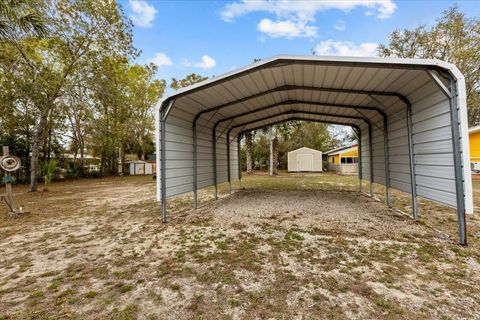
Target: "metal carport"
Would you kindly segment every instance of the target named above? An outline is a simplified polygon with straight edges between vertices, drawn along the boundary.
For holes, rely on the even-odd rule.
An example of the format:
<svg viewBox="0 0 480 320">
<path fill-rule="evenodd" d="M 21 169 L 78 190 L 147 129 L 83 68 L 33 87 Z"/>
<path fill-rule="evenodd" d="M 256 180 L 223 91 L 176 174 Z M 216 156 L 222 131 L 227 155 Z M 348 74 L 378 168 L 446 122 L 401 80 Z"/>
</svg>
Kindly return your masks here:
<svg viewBox="0 0 480 320">
<path fill-rule="evenodd" d="M 386 186 L 386 202 L 390 207 L 390 187 L 412 194 L 413 218 L 418 218 L 417 195 L 457 209 L 460 243 L 466 244 L 466 232 L 465 213 L 473 213 L 472 187 L 470 177 L 466 97 L 464 77 L 455 66 L 438 60 L 304 56 L 276 56 L 185 88 L 165 97 L 158 103 L 156 113 L 157 174 L 157 200 L 162 202 L 162 220 L 167 221 L 166 203 L 168 197 L 193 191 L 195 209 L 197 205 L 197 189 L 215 185 L 215 194 L 217 184 L 241 178 L 238 153 L 242 132 L 289 120 L 297 119 L 353 126 L 360 137 L 359 146 L 360 156 L 359 179 L 370 181 L 370 194 L 374 182 Z"/>
</svg>

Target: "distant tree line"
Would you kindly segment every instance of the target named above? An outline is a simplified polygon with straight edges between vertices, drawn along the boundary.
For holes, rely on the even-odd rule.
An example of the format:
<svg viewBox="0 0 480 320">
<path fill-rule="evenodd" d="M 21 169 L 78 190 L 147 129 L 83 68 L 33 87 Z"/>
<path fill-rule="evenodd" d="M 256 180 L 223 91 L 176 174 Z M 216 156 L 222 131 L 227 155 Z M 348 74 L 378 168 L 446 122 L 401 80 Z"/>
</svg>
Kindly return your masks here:
<svg viewBox="0 0 480 320">
<path fill-rule="evenodd" d="M 119 162 L 123 161 L 126 153 L 133 153 L 141 157 L 153 152 L 153 106 L 163 93 L 166 81 L 154 79 L 157 68 L 154 64 L 138 65 L 133 62 L 139 53 L 132 45 L 132 24 L 124 15 L 115 1 L 78 0 L 74 1 L 64 0 L 51 1 L 45 0 L 6 0 L 0 2 L 0 144 L 10 145 L 11 153 L 21 157 L 27 176 L 19 177 L 24 180 L 29 178 L 32 192 L 36 190 L 38 177 L 42 176 L 41 164 L 66 152 L 74 154 L 80 165 L 71 169 L 81 175 L 85 153 L 100 158 L 100 174 L 116 173 Z"/>
</svg>

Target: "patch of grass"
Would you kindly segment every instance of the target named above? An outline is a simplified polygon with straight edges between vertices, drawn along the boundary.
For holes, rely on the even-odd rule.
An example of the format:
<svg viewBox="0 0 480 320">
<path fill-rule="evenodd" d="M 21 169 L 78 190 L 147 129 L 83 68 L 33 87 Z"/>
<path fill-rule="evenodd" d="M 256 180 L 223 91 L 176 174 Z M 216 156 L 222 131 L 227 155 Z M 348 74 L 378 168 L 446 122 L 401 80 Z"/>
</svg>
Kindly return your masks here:
<svg viewBox="0 0 480 320">
<path fill-rule="evenodd" d="M 88 292 L 84 294 L 84 297 L 88 299 L 91 299 L 97 296 L 98 293 L 94 291 L 88 291 Z"/>
<path fill-rule="evenodd" d="M 119 289 L 120 293 L 126 293 L 134 289 L 134 286 L 130 284 L 126 284 L 120 283 L 115 286 Z"/>
<path fill-rule="evenodd" d="M 119 311 L 118 309 L 114 309 L 113 312 L 113 317 L 111 317 L 115 320 L 136 320 L 137 318 L 138 313 L 140 310 L 139 306 L 135 304 L 129 304 Z"/>
<path fill-rule="evenodd" d="M 386 312 L 390 315 L 401 315 L 405 312 L 404 311 L 397 302 L 396 302 L 392 300 L 386 299 L 383 297 L 379 296 L 374 299 L 375 306 L 376 305 L 377 306 L 385 312 Z"/>
<path fill-rule="evenodd" d="M 184 260 L 186 253 L 184 250 L 180 250 L 176 252 L 176 256 L 179 260 L 183 261 L 181 260 Z"/>
<path fill-rule="evenodd" d="M 201 294 L 195 294 L 192 299 L 191 302 L 187 308 L 188 308 L 188 310 L 198 313 L 199 310 L 201 306 L 204 302 L 204 296 Z"/>
<path fill-rule="evenodd" d="M 45 296 L 44 292 L 40 290 L 36 290 L 38 291 L 35 291 L 30 294 L 30 298 L 38 299 L 40 298 L 44 298 Z"/>
<path fill-rule="evenodd" d="M 232 298 L 228 300 L 229 305 L 235 308 L 235 307 L 239 307 L 241 304 L 242 303 L 238 300 L 234 298 Z"/>
<path fill-rule="evenodd" d="M 423 262 L 430 262 L 435 259 L 436 260 L 441 259 L 440 252 L 440 248 L 434 245 L 427 243 L 422 243 L 417 249 L 417 254 L 419 259 Z"/>
</svg>

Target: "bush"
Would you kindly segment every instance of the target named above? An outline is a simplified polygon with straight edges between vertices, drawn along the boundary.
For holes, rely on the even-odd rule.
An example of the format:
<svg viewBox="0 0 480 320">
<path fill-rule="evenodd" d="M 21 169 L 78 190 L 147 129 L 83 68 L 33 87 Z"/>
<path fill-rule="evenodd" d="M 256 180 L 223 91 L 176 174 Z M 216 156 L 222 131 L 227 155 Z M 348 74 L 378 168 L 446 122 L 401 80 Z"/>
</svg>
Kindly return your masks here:
<svg viewBox="0 0 480 320">
<path fill-rule="evenodd" d="M 65 178 L 70 179 L 78 179 L 84 176 L 84 170 L 82 166 L 76 161 L 71 161 L 66 163 L 66 171 Z"/>
<path fill-rule="evenodd" d="M 43 176 L 45 188 L 45 190 L 48 190 L 48 186 L 51 182 L 54 176 L 54 174 L 57 169 L 58 162 L 55 160 L 50 160 L 46 162 L 45 162 L 43 166 Z"/>
</svg>

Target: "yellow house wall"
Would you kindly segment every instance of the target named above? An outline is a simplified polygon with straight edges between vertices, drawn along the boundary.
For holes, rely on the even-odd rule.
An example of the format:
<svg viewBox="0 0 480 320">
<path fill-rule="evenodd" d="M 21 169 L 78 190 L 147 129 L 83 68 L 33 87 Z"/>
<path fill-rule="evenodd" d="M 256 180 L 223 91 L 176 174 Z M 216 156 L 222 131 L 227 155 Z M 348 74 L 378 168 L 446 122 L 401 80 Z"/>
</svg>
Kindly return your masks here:
<svg viewBox="0 0 480 320">
<path fill-rule="evenodd" d="M 477 132 L 469 134 L 470 152 L 471 162 L 476 162 L 480 161 L 480 132 Z"/>
<path fill-rule="evenodd" d="M 340 155 L 335 155 L 333 156 L 328 156 L 328 162 L 330 163 L 339 164 L 340 162 Z M 331 158 L 334 158 L 334 161 L 332 161 L 333 159 Z"/>
<path fill-rule="evenodd" d="M 358 157 L 358 150 L 356 149 L 354 150 L 349 152 L 343 153 L 340 155 L 343 157 Z"/>
</svg>

